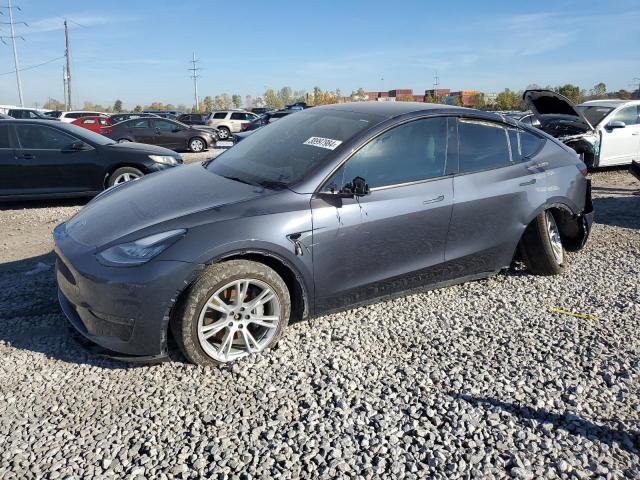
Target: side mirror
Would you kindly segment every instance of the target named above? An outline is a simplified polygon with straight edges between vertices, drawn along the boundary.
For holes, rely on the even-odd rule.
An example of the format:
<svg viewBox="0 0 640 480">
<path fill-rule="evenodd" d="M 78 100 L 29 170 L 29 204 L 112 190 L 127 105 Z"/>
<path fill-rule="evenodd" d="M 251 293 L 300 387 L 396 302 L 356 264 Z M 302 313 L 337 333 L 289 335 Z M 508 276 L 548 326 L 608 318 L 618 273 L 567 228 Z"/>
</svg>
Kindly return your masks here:
<svg viewBox="0 0 640 480">
<path fill-rule="evenodd" d="M 61 151 L 68 152 L 75 152 L 89 150 L 90 148 L 87 144 L 81 141 L 76 141 L 72 143 L 67 147 L 65 148 Z"/>
<path fill-rule="evenodd" d="M 612 129 L 625 128 L 626 126 L 625 122 L 621 121 L 610 121 L 606 126 L 607 129 Z"/>
<path fill-rule="evenodd" d="M 367 184 L 365 179 L 357 175 L 353 180 L 345 185 L 339 193 L 347 196 L 354 197 L 358 197 L 368 195 L 370 192 L 369 185 Z"/>
</svg>

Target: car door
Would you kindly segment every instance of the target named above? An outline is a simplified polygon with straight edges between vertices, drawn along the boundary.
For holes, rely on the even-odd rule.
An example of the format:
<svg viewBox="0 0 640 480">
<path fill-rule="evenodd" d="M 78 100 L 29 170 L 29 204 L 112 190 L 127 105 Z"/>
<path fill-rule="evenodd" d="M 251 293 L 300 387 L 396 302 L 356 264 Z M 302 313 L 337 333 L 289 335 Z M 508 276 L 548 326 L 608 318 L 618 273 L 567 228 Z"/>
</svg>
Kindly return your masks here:
<svg viewBox="0 0 640 480">
<path fill-rule="evenodd" d="M 155 144 L 171 149 L 178 148 L 184 148 L 186 145 L 186 141 L 184 137 L 184 128 L 177 123 L 164 119 L 154 119 L 153 122 L 156 140 L 155 139 Z"/>
<path fill-rule="evenodd" d="M 454 177 L 454 198 L 450 229 L 448 234 L 445 257 L 451 278 L 461 278 L 496 271 L 510 264 L 516 246 L 533 212 L 546 201 L 546 181 L 547 153 L 538 151 L 544 143 L 542 138 L 518 128 L 499 123 L 476 118 L 459 118 L 458 123 L 459 163 L 458 173 Z M 525 152 L 518 145 L 530 140 L 531 135 L 536 148 L 529 146 Z"/>
<path fill-rule="evenodd" d="M 0 125 L 0 196 L 21 193 L 16 183 L 18 179 L 17 165 L 17 161 L 14 148 L 13 129 L 12 125 L 7 122 L 2 122 Z"/>
<path fill-rule="evenodd" d="M 600 166 L 631 163 L 632 160 L 640 160 L 640 122 L 639 117 L 640 111 L 640 107 L 636 105 L 633 105 L 624 107 L 611 115 L 605 120 L 600 128 L 601 135 Z M 623 122 L 625 126 L 621 128 L 611 128 L 612 122 Z"/>
<path fill-rule="evenodd" d="M 65 131 L 47 125 L 39 124 L 20 123 L 14 126 L 17 140 L 15 156 L 18 161 L 16 170 L 18 183 L 25 192 L 34 194 L 94 191 L 100 189 L 100 168 L 95 149 L 77 137 Z M 85 149 L 73 149 L 72 145 L 79 142 L 84 145 Z"/>
<path fill-rule="evenodd" d="M 449 163 L 456 155 L 449 157 L 449 142 L 453 140 L 451 125 L 455 126 L 455 119 L 443 117 L 414 120 L 390 129 L 370 141 L 347 160 L 312 199 L 314 276 L 316 289 L 316 311 L 322 312 L 421 286 L 436 283 L 442 278 L 441 266 L 444 260 L 445 242 L 451 214 L 453 193 L 453 178 L 448 174 Z M 353 198 L 342 198 L 325 192 L 338 191 L 355 177 L 363 177 L 372 189 L 369 195 Z"/>
<path fill-rule="evenodd" d="M 152 126 L 150 118 L 137 118 L 123 125 L 127 134 L 136 142 L 150 144 L 155 144 L 156 140 L 155 130 Z"/>
</svg>

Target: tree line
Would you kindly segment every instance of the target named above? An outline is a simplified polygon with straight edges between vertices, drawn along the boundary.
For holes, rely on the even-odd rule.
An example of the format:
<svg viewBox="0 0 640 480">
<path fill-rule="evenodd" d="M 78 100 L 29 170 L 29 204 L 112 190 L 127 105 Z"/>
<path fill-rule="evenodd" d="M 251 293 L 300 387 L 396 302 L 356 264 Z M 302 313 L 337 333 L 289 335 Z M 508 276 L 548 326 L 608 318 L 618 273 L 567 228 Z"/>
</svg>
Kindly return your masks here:
<svg viewBox="0 0 640 480">
<path fill-rule="evenodd" d="M 312 91 L 294 90 L 288 85 L 279 89 L 267 88 L 262 95 L 255 97 L 248 95 L 243 98 L 238 94 L 225 93 L 205 96 L 199 104 L 190 107 L 182 103 L 178 104 L 155 102 L 145 105 L 138 104 L 130 111 L 156 110 L 190 112 L 210 112 L 214 110 L 225 110 L 233 108 L 246 108 L 265 107 L 271 109 L 281 109 L 288 105 L 298 102 L 304 102 L 310 105 L 321 105 L 337 103 L 344 101 L 340 89 L 324 90 L 316 86 Z M 640 98 L 639 90 L 631 92 L 623 89 L 616 91 L 608 91 L 605 83 L 600 82 L 588 91 L 572 84 L 553 86 L 547 85 L 544 89 L 552 90 L 567 97 L 575 104 L 588 100 L 615 98 L 625 99 Z M 526 110 L 527 108 L 522 99 L 523 91 L 514 91 L 506 88 L 493 99 L 482 92 L 472 96 L 472 107 L 484 110 Z M 82 110 L 116 113 L 125 111 L 122 100 L 118 99 L 113 104 L 106 106 L 88 101 L 83 104 Z M 64 103 L 50 97 L 42 107 L 53 110 L 65 110 Z M 351 101 L 364 101 L 368 100 L 365 90 L 359 87 L 349 95 Z M 422 100 L 428 103 L 445 103 L 447 99 L 443 96 L 435 97 L 427 93 Z M 454 97 L 452 104 L 461 106 L 463 100 L 459 97 Z M 413 96 L 406 96 L 395 99 L 401 101 L 414 101 Z M 536 84 L 530 84 L 526 89 L 538 89 L 543 88 Z"/>
</svg>

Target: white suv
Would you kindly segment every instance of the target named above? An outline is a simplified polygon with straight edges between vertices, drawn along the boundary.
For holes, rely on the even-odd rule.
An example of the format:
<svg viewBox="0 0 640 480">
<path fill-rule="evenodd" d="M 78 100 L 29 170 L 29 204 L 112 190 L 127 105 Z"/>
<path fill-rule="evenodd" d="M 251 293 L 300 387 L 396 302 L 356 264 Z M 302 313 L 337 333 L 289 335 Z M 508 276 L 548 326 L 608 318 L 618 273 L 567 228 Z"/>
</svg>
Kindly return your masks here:
<svg viewBox="0 0 640 480">
<path fill-rule="evenodd" d="M 584 102 L 576 107 L 599 132 L 601 140 L 598 166 L 607 166 L 628 164 L 635 160 L 640 162 L 640 100 L 596 100 Z"/>
<path fill-rule="evenodd" d="M 259 117 L 251 112 L 249 112 L 238 110 L 230 110 L 226 111 L 213 111 L 206 125 L 214 127 L 218 130 L 220 140 L 229 138 L 231 134 L 241 132 L 250 122 Z"/>
<path fill-rule="evenodd" d="M 58 118 L 61 121 L 67 123 L 71 123 L 79 118 L 87 116 L 107 116 L 107 114 L 101 112 L 89 111 L 64 111 L 66 112 L 61 112 Z"/>
</svg>

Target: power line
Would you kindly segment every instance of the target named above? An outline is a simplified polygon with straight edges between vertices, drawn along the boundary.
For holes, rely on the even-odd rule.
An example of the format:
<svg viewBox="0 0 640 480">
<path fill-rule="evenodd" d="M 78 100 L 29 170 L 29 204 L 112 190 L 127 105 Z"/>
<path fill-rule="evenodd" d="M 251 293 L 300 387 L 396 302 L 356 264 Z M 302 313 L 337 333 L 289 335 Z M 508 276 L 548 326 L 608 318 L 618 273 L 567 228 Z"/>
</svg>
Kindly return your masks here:
<svg viewBox="0 0 640 480">
<path fill-rule="evenodd" d="M 13 12 L 14 9 L 21 11 L 20 6 L 12 6 L 11 0 L 8 0 L 8 6 L 1 6 L 0 9 L 6 9 L 9 13 L 9 22 L 0 22 L 1 23 L 10 25 L 10 36 L 0 36 L 0 41 L 6 44 L 5 39 L 10 39 L 12 43 L 14 60 L 15 71 L 19 96 L 20 106 L 24 107 L 23 95 L 22 88 L 16 42 L 16 38 L 21 38 L 24 42 L 24 37 L 15 35 L 14 27 Z M 27 26 L 29 25 L 25 22 L 16 22 Z"/>
<path fill-rule="evenodd" d="M 65 55 L 62 55 L 62 56 L 54 58 L 38 64 L 32 65 L 26 67 L 20 68 L 20 72 L 26 71 L 29 70 L 40 67 L 58 60 L 65 58 Z M 15 69 L 10 71 L 1 73 L 0 72 L 0 76 L 8 75 L 16 73 Z"/>
<path fill-rule="evenodd" d="M 191 59 L 192 67 L 187 70 L 192 71 L 191 77 L 194 83 L 194 92 L 195 110 L 199 112 L 199 103 L 198 92 L 197 79 L 201 76 L 197 73 L 201 68 L 196 67 L 196 63 L 200 61 L 196 59 L 195 52 L 193 52 L 192 61 Z"/>
</svg>

